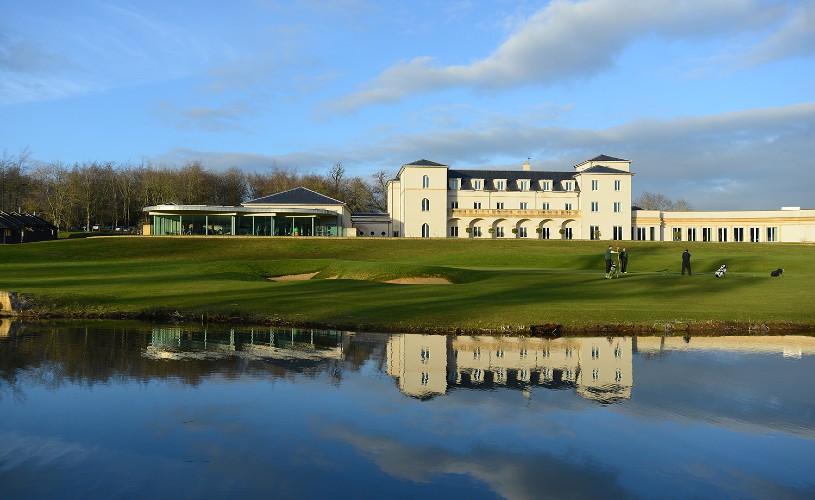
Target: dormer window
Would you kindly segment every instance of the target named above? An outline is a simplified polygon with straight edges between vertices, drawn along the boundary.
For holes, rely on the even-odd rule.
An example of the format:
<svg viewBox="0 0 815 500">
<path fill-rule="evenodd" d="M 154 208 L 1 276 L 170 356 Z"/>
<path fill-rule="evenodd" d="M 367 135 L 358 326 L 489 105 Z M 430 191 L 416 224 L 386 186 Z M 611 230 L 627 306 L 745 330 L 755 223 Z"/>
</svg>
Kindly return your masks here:
<svg viewBox="0 0 815 500">
<path fill-rule="evenodd" d="M 540 180 L 541 188 L 544 191 L 551 191 L 551 181 L 549 180 L 542 180 L 541 182 Z"/>
<path fill-rule="evenodd" d="M 567 191 L 572 191 L 572 181 L 564 181 L 563 184 L 564 190 Z"/>
<path fill-rule="evenodd" d="M 460 186 L 459 180 L 458 178 L 454 178 L 449 180 L 449 189 L 454 190 L 459 190 L 459 184 Z"/>
<path fill-rule="evenodd" d="M 505 180 L 494 180 L 495 191 L 496 190 L 502 191 L 505 190 Z"/>
<path fill-rule="evenodd" d="M 519 180 L 517 181 L 518 189 L 521 191 L 528 191 L 529 189 L 529 180 Z"/>
<path fill-rule="evenodd" d="M 471 182 L 473 191 L 474 190 L 482 190 L 483 183 L 483 179 L 473 179 Z"/>
</svg>

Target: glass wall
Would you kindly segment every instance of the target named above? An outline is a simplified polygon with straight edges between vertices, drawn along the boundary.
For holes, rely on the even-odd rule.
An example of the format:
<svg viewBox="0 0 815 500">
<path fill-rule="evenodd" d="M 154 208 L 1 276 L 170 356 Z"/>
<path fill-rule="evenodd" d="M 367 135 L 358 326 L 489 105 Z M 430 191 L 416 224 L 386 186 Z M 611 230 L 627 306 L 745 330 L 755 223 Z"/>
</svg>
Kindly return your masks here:
<svg viewBox="0 0 815 500">
<path fill-rule="evenodd" d="M 259 216 L 247 215 L 243 216 L 221 215 L 185 214 L 181 215 L 153 215 L 153 235 L 236 235 L 259 236 L 343 236 L 341 228 L 337 226 L 337 216 L 320 217 L 316 216 L 288 216 L 284 215 L 270 216 Z"/>
</svg>

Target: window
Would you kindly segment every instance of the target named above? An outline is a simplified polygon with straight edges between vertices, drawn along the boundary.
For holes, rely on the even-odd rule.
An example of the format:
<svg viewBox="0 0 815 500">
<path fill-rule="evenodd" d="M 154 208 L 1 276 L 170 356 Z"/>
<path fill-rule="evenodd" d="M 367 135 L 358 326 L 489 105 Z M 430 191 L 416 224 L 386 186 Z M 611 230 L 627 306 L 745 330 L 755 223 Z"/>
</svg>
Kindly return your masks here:
<svg viewBox="0 0 815 500">
<path fill-rule="evenodd" d="M 450 179 L 450 183 L 449 181 L 451 191 L 452 190 L 458 190 L 459 188 L 459 179 Z"/>
<path fill-rule="evenodd" d="M 572 210 L 572 203 L 565 203 L 565 210 Z"/>
<path fill-rule="evenodd" d="M 591 225 L 590 228 L 590 239 L 592 240 L 599 239 L 600 233 L 600 231 L 599 226 Z"/>
<path fill-rule="evenodd" d="M 525 227 L 520 227 L 518 230 L 518 237 L 522 238 L 526 238 L 528 237 L 527 232 L 527 228 Z"/>
<path fill-rule="evenodd" d="M 450 229 L 450 236 L 453 237 L 458 237 L 459 233 L 459 229 L 458 226 L 451 226 Z"/>
<path fill-rule="evenodd" d="M 696 228 L 688 228 L 687 231 L 687 241 L 691 241 L 692 242 L 697 240 L 697 233 Z"/>
<path fill-rule="evenodd" d="M 614 202 L 613 208 L 615 213 L 621 213 L 621 202 Z"/>
<path fill-rule="evenodd" d="M 599 379 L 599 370 L 595 368 L 592 372 L 592 378 L 595 382 L 596 381 Z"/>
<path fill-rule="evenodd" d="M 542 181 L 542 187 L 543 191 L 550 191 L 551 189 L 551 181 Z"/>
<path fill-rule="evenodd" d="M 623 230 L 622 226 L 613 226 L 613 239 L 616 240 L 622 240 L 623 238 Z"/>
<path fill-rule="evenodd" d="M 591 190 L 593 191 L 597 191 L 599 188 L 599 181 L 597 180 L 592 180 L 591 183 Z"/>
<path fill-rule="evenodd" d="M 712 228 L 708 227 L 704 227 L 703 229 L 702 227 L 702 241 L 707 242 L 713 241 L 712 240 Z"/>
<path fill-rule="evenodd" d="M 672 230 L 672 241 L 681 241 L 681 228 L 675 226 Z"/>
<path fill-rule="evenodd" d="M 566 348 L 565 351 L 565 357 L 567 358 L 571 358 L 572 356 L 572 349 L 570 348 Z"/>
<path fill-rule="evenodd" d="M 542 205 L 542 209 L 545 210 L 549 210 L 550 208 L 550 203 L 548 202 L 544 202 Z"/>
<path fill-rule="evenodd" d="M 760 228 L 754 227 L 749 229 L 750 238 L 750 242 L 759 242 L 760 240 Z"/>
<path fill-rule="evenodd" d="M 421 210 L 424 211 L 429 211 L 429 201 L 427 198 L 423 198 L 421 204 Z"/>
<path fill-rule="evenodd" d="M 564 239 L 568 239 L 569 240 L 573 239 L 573 231 L 571 227 L 568 227 L 564 228 Z"/>
<path fill-rule="evenodd" d="M 481 209 L 482 205 L 482 203 L 480 202 L 474 202 L 474 209 Z"/>
<path fill-rule="evenodd" d="M 422 237 L 425 238 L 429 238 L 430 236 L 429 225 L 426 223 L 422 225 Z"/>
<path fill-rule="evenodd" d="M 541 229 L 541 235 L 542 239 L 550 239 L 550 228 L 548 227 L 544 227 L 542 228 Z"/>
<path fill-rule="evenodd" d="M 496 180 L 495 183 L 495 189 L 498 190 L 504 190 L 504 185 L 505 185 L 503 180 Z"/>
<path fill-rule="evenodd" d="M 426 372 L 422 372 L 421 377 L 421 384 L 424 386 L 428 385 L 429 379 L 429 374 Z"/>
<path fill-rule="evenodd" d="M 458 201 L 451 201 L 451 209 L 457 209 L 459 208 L 459 204 Z"/>
<path fill-rule="evenodd" d="M 528 202 L 520 202 L 520 206 L 518 207 L 522 210 L 524 210 L 528 209 Z"/>
<path fill-rule="evenodd" d="M 496 237 L 501 238 L 503 238 L 505 234 L 504 231 L 504 227 L 500 226 L 495 229 L 495 233 Z"/>
<path fill-rule="evenodd" d="M 743 242 L 744 240 L 744 228 L 740 227 L 738 227 L 733 229 L 733 241 L 736 242 Z"/>
<path fill-rule="evenodd" d="M 764 241 L 771 242 L 776 242 L 777 240 L 778 227 L 767 227 L 766 230 L 766 240 Z"/>
<path fill-rule="evenodd" d="M 599 212 L 599 202 L 598 202 L 594 201 L 596 202 L 591 202 L 591 212 Z"/>
<path fill-rule="evenodd" d="M 481 237 L 482 235 L 482 231 L 480 226 L 474 226 L 472 229 L 473 238 L 474 237 Z"/>
<path fill-rule="evenodd" d="M 504 209 L 504 202 L 496 202 L 496 209 Z"/>
<path fill-rule="evenodd" d="M 472 186 L 473 190 L 481 190 L 482 188 L 482 181 L 480 180 L 473 180 L 472 182 Z"/>
<path fill-rule="evenodd" d="M 718 241 L 721 242 L 727 242 L 728 240 L 728 233 L 727 228 L 718 228 Z"/>
<path fill-rule="evenodd" d="M 614 190 L 617 191 L 621 191 L 621 181 L 619 180 L 615 180 L 614 183 Z"/>
<path fill-rule="evenodd" d="M 636 228 L 636 230 L 637 240 L 644 241 L 647 237 L 646 232 L 646 228 L 642 227 L 638 227 L 640 228 Z"/>
<path fill-rule="evenodd" d="M 424 175 L 422 179 L 422 187 L 425 188 L 429 188 L 429 176 L 425 175 Z"/>
<path fill-rule="evenodd" d="M 527 191 L 529 188 L 528 180 L 519 180 L 518 182 L 518 186 L 519 190 L 523 191 Z"/>
</svg>

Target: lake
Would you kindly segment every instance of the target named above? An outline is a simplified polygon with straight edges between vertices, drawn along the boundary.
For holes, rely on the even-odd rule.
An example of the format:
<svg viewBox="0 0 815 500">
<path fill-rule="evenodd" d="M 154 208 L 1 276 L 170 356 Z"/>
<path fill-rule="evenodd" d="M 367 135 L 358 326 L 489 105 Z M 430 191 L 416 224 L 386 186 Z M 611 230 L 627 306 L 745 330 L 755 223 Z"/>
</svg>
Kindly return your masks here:
<svg viewBox="0 0 815 500">
<path fill-rule="evenodd" d="M 195 325 L 154 325 L 132 322 L 17 323 L 0 319 L 0 498 L 203 498 L 246 497 L 281 498 L 815 498 L 815 338 L 804 336 L 639 337 L 617 336 L 554 339 L 500 336 L 391 334 Z"/>
</svg>

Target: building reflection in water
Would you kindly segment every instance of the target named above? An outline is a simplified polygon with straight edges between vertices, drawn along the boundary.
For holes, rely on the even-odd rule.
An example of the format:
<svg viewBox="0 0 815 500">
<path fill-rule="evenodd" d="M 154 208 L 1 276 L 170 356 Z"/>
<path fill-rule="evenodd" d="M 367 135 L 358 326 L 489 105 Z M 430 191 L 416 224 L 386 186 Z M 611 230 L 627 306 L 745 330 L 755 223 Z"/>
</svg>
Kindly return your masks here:
<svg viewBox="0 0 815 500">
<path fill-rule="evenodd" d="M 815 338 L 796 336 L 760 337 L 732 336 L 694 337 L 593 337 L 548 339 L 544 338 L 508 336 L 462 336 L 407 334 L 378 334 L 310 329 L 192 330 L 174 327 L 153 328 L 151 339 L 142 356 L 156 360 L 215 359 L 227 356 L 269 362 L 286 370 L 297 371 L 331 362 L 340 370 L 341 362 L 357 365 L 375 357 L 377 363 L 386 362 L 382 369 L 393 378 L 402 394 L 423 400 L 446 394 L 453 389 L 486 389 L 505 388 L 518 390 L 529 396 L 533 387 L 573 390 L 582 397 L 606 404 L 630 399 L 633 385 L 633 354 L 650 356 L 685 350 L 779 353 L 791 358 L 815 352 Z"/>
<path fill-rule="evenodd" d="M 606 337 L 545 339 L 524 337 L 464 336 L 449 337 L 444 336 L 407 334 L 391 336 L 388 342 L 387 356 L 388 374 L 397 379 L 399 388 L 405 394 L 422 399 L 444 394 L 452 387 L 483 389 L 502 387 L 518 389 L 528 395 L 530 387 L 541 386 L 556 389 L 573 389 L 583 397 L 605 403 L 610 403 L 630 398 L 633 381 L 632 367 L 633 341 L 632 337 Z"/>
<path fill-rule="evenodd" d="M 316 363 L 327 360 L 343 360 L 344 351 L 354 334 L 333 330 L 301 329 L 297 328 L 285 329 L 255 329 L 239 331 L 218 329 L 213 331 L 206 329 L 198 331 L 177 327 L 153 328 L 150 343 L 142 354 L 146 357 L 156 359 L 199 359 L 220 357 L 225 353 L 251 359 L 282 359 Z"/>
</svg>

